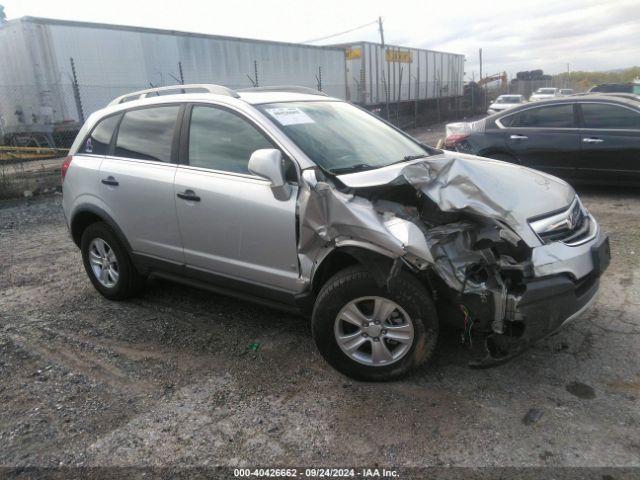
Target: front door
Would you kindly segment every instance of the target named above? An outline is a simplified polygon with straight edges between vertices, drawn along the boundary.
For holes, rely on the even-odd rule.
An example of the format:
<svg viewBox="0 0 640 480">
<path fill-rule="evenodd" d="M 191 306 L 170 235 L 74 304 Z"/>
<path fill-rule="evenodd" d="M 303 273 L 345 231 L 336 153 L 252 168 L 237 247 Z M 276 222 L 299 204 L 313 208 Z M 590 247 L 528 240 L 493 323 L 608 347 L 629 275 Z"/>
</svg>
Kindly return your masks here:
<svg viewBox="0 0 640 480">
<path fill-rule="evenodd" d="M 529 108 L 518 112 L 506 118 L 503 124 L 508 121 L 506 136 L 506 143 L 509 150 L 523 165 L 562 177 L 569 178 L 574 176 L 579 153 L 579 135 L 576 123 L 573 104 L 569 103 L 563 103 Z"/>
<path fill-rule="evenodd" d="M 241 115 L 225 108 L 206 105 L 194 105 L 188 117 L 187 146 L 184 151 L 187 164 L 178 166 L 174 186 L 179 223 L 187 267 L 227 278 L 292 292 L 296 290 L 298 275 L 296 228 L 296 212 L 297 190 L 295 186 L 289 199 L 283 201 L 275 198 L 268 182 L 251 174 L 247 169 L 250 156 L 256 150 L 275 146 L 260 130 Z"/>
</svg>

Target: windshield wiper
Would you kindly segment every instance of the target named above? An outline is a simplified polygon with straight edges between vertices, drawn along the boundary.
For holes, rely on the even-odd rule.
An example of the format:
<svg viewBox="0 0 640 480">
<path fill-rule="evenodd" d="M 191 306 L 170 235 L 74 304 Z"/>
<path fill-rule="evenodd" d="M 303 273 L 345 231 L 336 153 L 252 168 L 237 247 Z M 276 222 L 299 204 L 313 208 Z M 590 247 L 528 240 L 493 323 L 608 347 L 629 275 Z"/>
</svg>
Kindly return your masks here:
<svg viewBox="0 0 640 480">
<path fill-rule="evenodd" d="M 394 163 L 400 163 L 403 161 L 409 161 L 427 157 L 430 155 L 424 154 L 419 154 L 417 155 L 408 155 L 403 158 L 403 160 Z"/>
<path fill-rule="evenodd" d="M 360 171 L 376 169 L 409 161 L 429 157 L 429 155 L 425 153 L 426 154 L 409 155 L 405 156 L 402 160 L 395 161 L 385 165 L 371 165 L 362 163 L 353 165 L 348 167 L 342 167 L 328 170 L 332 173 L 337 175 L 356 172 Z"/>
<path fill-rule="evenodd" d="M 339 175 L 340 174 L 350 173 L 376 168 L 378 167 L 367 164 L 361 163 L 362 164 L 357 164 L 346 167 L 335 168 L 333 169 L 328 169 L 331 173 Z"/>
<path fill-rule="evenodd" d="M 427 154 L 419 154 L 415 155 L 409 155 L 405 156 L 402 160 L 400 160 L 390 163 L 384 166 L 394 165 L 408 161 L 429 157 L 429 155 Z"/>
</svg>

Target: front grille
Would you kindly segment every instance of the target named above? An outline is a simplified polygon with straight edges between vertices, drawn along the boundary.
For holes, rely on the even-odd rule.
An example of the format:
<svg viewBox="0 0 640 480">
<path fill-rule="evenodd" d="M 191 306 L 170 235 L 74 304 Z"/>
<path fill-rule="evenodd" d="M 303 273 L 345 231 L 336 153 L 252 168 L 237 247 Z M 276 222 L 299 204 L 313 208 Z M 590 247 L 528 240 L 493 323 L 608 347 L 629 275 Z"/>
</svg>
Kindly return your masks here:
<svg viewBox="0 0 640 480">
<path fill-rule="evenodd" d="M 588 236 L 591 229 L 589 216 L 585 212 L 577 196 L 568 209 L 564 211 L 530 221 L 531 226 L 543 243 L 551 243 L 559 241 L 569 244 L 575 244 Z"/>
<path fill-rule="evenodd" d="M 546 243 L 558 241 L 570 242 L 577 239 L 580 235 L 588 233 L 589 229 L 589 220 L 581 209 L 578 209 L 577 213 L 574 214 L 578 216 L 573 226 L 567 224 L 559 228 L 540 233 L 540 238 Z"/>
</svg>

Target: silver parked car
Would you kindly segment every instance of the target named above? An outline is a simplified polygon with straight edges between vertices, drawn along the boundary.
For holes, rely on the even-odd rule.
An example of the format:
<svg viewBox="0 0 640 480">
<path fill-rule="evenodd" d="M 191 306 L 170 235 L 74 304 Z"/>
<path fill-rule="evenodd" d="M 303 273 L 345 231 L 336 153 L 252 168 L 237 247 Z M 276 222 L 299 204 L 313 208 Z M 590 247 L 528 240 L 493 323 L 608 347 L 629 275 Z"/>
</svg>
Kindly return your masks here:
<svg viewBox="0 0 640 480">
<path fill-rule="evenodd" d="M 553 98 L 559 96 L 559 89 L 550 87 L 548 88 L 543 87 L 536 90 L 530 97 L 529 101 L 534 102 L 534 101 L 554 99 Z"/>
<path fill-rule="evenodd" d="M 512 164 L 432 149 L 359 107 L 298 86 L 234 91 L 220 86 L 194 85 L 146 90 L 119 98 L 87 119 L 62 167 L 64 213 L 74 242 L 80 247 L 86 271 L 95 288 L 108 299 L 122 300 L 138 292 L 149 274 L 311 316 L 314 341 L 328 362 L 343 373 L 358 379 L 392 380 L 427 361 L 435 350 L 441 321 L 461 327 L 465 339 L 484 337 L 487 352 L 472 363 L 481 367 L 505 361 L 580 314 L 592 302 L 609 261 L 608 240 L 570 186 L 555 177 Z"/>
<path fill-rule="evenodd" d="M 500 95 L 493 103 L 489 105 L 487 112 L 488 116 L 517 106 L 528 102 L 522 95 L 510 94 L 505 95 Z"/>
</svg>

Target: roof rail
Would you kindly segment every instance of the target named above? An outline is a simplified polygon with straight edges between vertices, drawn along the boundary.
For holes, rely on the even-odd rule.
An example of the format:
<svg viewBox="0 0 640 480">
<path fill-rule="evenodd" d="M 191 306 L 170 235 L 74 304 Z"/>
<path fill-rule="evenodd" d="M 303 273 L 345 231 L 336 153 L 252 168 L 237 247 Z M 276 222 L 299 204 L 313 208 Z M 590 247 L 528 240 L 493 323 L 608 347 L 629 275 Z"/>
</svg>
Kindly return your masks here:
<svg viewBox="0 0 640 480">
<path fill-rule="evenodd" d="M 236 90 L 239 92 L 279 92 L 296 93 L 314 95 L 324 96 L 328 96 L 327 94 L 321 91 L 312 88 L 300 86 L 284 85 L 286 86 L 275 86 L 253 87 L 241 89 Z"/>
<path fill-rule="evenodd" d="M 162 91 L 165 95 L 175 93 L 175 94 L 196 93 L 209 93 L 230 96 L 239 99 L 239 95 L 233 90 L 223 86 L 211 84 L 187 84 L 185 85 L 175 85 L 151 88 L 133 92 L 122 95 L 111 101 L 108 106 L 121 104 L 126 102 L 154 96 L 161 96 Z"/>
</svg>

